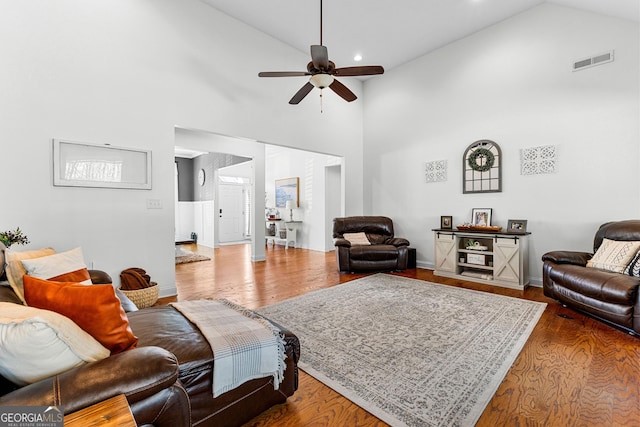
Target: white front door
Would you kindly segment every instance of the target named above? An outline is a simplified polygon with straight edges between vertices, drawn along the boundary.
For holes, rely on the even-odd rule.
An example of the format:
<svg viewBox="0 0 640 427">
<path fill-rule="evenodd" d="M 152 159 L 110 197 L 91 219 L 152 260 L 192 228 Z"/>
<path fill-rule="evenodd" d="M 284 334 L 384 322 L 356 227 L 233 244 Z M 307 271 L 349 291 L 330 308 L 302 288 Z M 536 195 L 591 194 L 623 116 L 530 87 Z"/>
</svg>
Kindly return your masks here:
<svg viewBox="0 0 640 427">
<path fill-rule="evenodd" d="M 219 197 L 218 199 L 219 207 L 216 213 L 219 215 L 219 242 L 223 243 L 227 242 L 240 241 L 244 239 L 243 230 L 244 219 L 243 204 L 243 185 L 225 184 L 220 183 L 218 187 L 219 191 Z"/>
</svg>

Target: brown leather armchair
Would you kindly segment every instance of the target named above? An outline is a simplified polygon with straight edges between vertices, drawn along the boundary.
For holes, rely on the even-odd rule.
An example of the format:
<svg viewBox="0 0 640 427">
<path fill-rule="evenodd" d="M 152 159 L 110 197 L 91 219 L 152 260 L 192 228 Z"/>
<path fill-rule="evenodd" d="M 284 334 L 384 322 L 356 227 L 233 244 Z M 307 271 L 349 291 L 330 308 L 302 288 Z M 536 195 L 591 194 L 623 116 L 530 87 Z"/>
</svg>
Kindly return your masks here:
<svg viewBox="0 0 640 427">
<path fill-rule="evenodd" d="M 408 248 L 410 243 L 407 239 L 394 237 L 393 221 L 389 217 L 379 216 L 353 216 L 333 219 L 333 236 L 339 270 L 343 272 L 370 271 L 398 271 L 407 269 L 408 257 Z M 344 236 L 348 233 L 364 233 L 369 244 L 353 244 Z"/>
<path fill-rule="evenodd" d="M 628 275 L 595 268 L 586 267 L 587 263 L 600 246 L 604 238 L 621 241 L 640 241 L 640 220 L 627 220 L 607 223 L 600 226 L 595 235 L 593 248 L 593 252 L 561 251 L 549 252 L 543 255 L 543 285 L 544 295 L 559 301 L 564 305 L 583 312 L 636 335 L 640 335 L 640 296 L 639 292 L 640 278 Z"/>
</svg>

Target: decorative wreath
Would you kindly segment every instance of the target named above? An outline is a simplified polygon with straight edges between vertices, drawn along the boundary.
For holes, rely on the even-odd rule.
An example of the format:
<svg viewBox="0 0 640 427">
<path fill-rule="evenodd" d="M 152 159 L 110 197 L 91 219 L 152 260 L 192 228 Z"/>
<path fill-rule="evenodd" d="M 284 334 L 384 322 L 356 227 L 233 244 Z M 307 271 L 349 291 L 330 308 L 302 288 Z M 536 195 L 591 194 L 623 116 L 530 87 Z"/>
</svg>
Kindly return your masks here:
<svg viewBox="0 0 640 427">
<path fill-rule="evenodd" d="M 469 165 L 473 170 L 481 172 L 485 172 L 489 170 L 493 167 L 495 160 L 494 154 L 489 150 L 485 148 L 478 148 L 469 155 L 468 160 Z M 487 160 L 484 165 L 478 163 L 478 159 L 483 157 Z"/>
</svg>

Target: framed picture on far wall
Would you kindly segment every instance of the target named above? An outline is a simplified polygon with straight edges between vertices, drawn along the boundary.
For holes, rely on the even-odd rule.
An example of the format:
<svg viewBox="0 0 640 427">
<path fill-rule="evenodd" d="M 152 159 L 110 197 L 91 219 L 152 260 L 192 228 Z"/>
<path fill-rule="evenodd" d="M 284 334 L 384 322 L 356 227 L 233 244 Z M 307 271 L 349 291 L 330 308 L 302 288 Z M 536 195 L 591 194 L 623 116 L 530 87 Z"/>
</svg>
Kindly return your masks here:
<svg viewBox="0 0 640 427">
<path fill-rule="evenodd" d="M 523 220 L 511 219 L 508 222 L 507 232 L 518 233 L 526 233 L 527 224 L 527 220 Z"/>
<path fill-rule="evenodd" d="M 280 207 L 282 208 L 286 207 L 286 201 L 289 200 L 293 201 L 293 205 L 295 208 L 299 207 L 299 177 L 293 177 L 295 178 L 277 179 L 275 182 L 275 191 L 276 207 Z"/>
<path fill-rule="evenodd" d="M 472 225 L 477 226 L 491 226 L 491 222 L 492 210 L 491 208 L 473 208 L 472 211 Z"/>
<path fill-rule="evenodd" d="M 441 221 L 440 228 L 443 229 L 452 229 L 452 216 L 441 216 Z"/>
</svg>

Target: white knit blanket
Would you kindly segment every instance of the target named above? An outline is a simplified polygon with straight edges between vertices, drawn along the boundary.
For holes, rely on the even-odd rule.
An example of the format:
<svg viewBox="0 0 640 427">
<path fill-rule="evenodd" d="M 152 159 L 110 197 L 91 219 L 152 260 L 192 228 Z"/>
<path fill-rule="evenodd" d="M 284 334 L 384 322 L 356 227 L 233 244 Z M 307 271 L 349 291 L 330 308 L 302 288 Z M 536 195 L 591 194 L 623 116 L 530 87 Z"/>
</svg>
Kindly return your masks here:
<svg viewBox="0 0 640 427">
<path fill-rule="evenodd" d="M 199 328 L 201 332 L 208 340 L 214 355 L 213 384 L 213 396 L 216 397 L 252 379 L 273 375 L 274 389 L 278 389 L 284 375 L 285 363 L 284 338 L 280 335 L 280 330 L 265 319 L 253 312 L 224 299 L 219 300 L 201 300 L 172 303 L 172 305 Z"/>
</svg>

